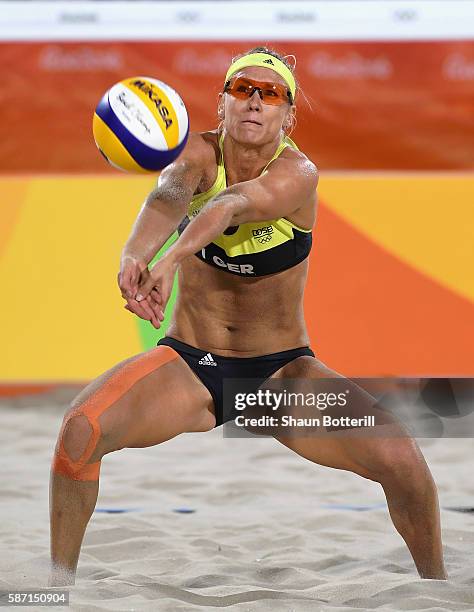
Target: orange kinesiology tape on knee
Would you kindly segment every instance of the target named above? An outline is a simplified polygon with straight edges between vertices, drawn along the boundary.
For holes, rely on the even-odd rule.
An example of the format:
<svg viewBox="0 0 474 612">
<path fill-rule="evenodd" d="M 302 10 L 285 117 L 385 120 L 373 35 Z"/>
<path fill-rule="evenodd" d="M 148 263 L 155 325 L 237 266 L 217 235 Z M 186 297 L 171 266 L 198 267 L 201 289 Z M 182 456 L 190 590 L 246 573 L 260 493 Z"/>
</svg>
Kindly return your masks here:
<svg viewBox="0 0 474 612">
<path fill-rule="evenodd" d="M 126 393 L 137 382 L 158 368 L 180 356 L 170 347 L 162 345 L 153 350 L 127 362 L 124 366 L 115 371 L 106 381 L 81 404 L 71 411 L 64 421 L 59 437 L 52 466 L 53 472 L 74 480 L 87 481 L 95 481 L 99 479 L 100 461 L 88 463 L 96 448 L 101 435 L 101 428 L 98 420 L 101 414 L 110 407 Z M 64 446 L 64 435 L 69 422 L 76 417 L 85 417 L 91 429 L 86 447 L 77 460 L 71 459 Z"/>
</svg>

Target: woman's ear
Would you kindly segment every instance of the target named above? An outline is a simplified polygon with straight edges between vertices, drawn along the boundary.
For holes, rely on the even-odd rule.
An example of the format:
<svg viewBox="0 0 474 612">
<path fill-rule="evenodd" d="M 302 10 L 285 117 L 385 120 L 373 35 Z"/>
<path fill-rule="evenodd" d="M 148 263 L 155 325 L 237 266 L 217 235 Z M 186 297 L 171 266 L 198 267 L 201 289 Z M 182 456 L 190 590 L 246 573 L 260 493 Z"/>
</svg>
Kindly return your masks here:
<svg viewBox="0 0 474 612">
<path fill-rule="evenodd" d="M 288 113 L 283 123 L 282 129 L 283 129 L 286 134 L 289 134 L 295 129 L 296 125 L 296 108 L 293 104 L 290 108 Z"/>
</svg>

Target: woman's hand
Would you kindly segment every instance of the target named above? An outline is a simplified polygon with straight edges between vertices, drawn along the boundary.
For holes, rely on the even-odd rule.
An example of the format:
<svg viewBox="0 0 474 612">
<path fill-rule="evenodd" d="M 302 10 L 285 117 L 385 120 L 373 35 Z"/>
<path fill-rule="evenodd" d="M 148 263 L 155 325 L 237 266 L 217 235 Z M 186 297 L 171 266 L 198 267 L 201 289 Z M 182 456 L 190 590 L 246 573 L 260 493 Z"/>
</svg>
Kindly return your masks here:
<svg viewBox="0 0 474 612">
<path fill-rule="evenodd" d="M 150 298 L 154 301 L 159 304 L 163 313 L 171 294 L 174 279 L 177 268 L 177 263 L 175 259 L 168 255 L 164 255 L 153 267 L 149 272 L 148 276 L 139 286 L 136 296 L 136 300 L 140 306 L 148 301 Z"/>
<path fill-rule="evenodd" d="M 139 302 L 136 298 L 139 286 L 147 281 L 150 275 L 146 264 L 130 256 L 126 256 L 122 258 L 120 271 L 118 275 L 118 282 L 122 296 L 127 302 L 124 308 L 135 314 L 141 318 L 150 321 L 154 327 L 158 329 L 164 319 L 164 308 L 161 304 L 160 295 L 156 290 L 152 289 L 147 296 L 146 299 Z"/>
<path fill-rule="evenodd" d="M 123 256 L 121 262 L 120 271 L 118 275 L 118 282 L 122 295 L 126 299 L 131 298 L 135 298 L 142 273 L 148 267 L 145 263 L 131 256 Z"/>
</svg>

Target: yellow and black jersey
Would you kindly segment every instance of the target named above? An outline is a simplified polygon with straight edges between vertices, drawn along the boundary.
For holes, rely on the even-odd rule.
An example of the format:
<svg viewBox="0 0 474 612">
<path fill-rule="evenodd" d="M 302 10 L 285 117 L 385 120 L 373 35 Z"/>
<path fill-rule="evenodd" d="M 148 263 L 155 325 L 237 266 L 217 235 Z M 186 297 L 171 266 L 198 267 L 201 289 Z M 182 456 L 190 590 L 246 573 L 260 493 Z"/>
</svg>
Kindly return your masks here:
<svg viewBox="0 0 474 612">
<path fill-rule="evenodd" d="M 257 277 L 279 272 L 295 266 L 306 258 L 311 250 L 312 240 L 311 230 L 301 228 L 285 218 L 247 223 L 228 228 L 212 242 L 195 254 L 201 260 L 215 267 L 236 275 Z M 216 180 L 210 189 L 203 193 L 196 194 L 189 205 L 187 214 L 177 230 L 181 234 L 191 219 L 199 213 L 206 203 L 227 187 L 223 153 L 223 135 L 219 136 L 220 158 Z M 284 137 L 274 155 L 263 170 L 262 174 L 266 171 L 270 163 L 288 146 L 298 149 L 296 145 L 289 137 Z"/>
</svg>

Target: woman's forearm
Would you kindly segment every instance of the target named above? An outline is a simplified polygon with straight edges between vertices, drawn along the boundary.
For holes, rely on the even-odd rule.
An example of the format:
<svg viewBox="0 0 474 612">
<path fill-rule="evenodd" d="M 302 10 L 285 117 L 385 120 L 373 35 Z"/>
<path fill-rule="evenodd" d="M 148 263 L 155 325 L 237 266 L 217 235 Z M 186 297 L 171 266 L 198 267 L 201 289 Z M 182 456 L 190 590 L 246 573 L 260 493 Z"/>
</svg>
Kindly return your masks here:
<svg viewBox="0 0 474 612">
<path fill-rule="evenodd" d="M 202 161 L 192 146 L 195 139 L 190 138 L 187 149 L 180 159 L 163 170 L 158 180 L 157 186 L 148 196 L 141 210 L 135 223 L 131 234 L 122 252 L 122 260 L 127 257 L 132 258 L 147 265 L 176 229 L 186 214 L 187 208 L 203 175 Z"/>
<path fill-rule="evenodd" d="M 141 262 L 146 266 L 151 261 L 157 252 L 174 232 L 182 219 L 183 214 L 173 206 L 165 202 L 158 200 L 147 200 L 143 206 L 136 220 L 131 233 L 122 251 L 122 259 L 129 257 Z"/>
<path fill-rule="evenodd" d="M 192 219 L 178 240 L 167 251 L 166 256 L 172 259 L 175 263 L 179 264 L 185 258 L 196 253 L 206 246 L 214 239 L 225 231 L 232 223 L 235 213 L 241 204 L 240 200 L 241 196 L 232 195 L 219 195 L 206 205 L 196 217 Z"/>
</svg>

